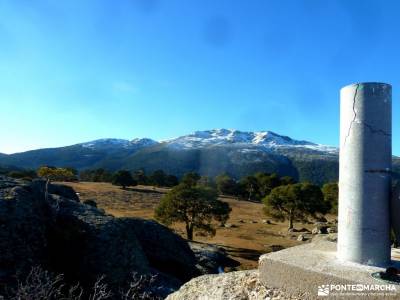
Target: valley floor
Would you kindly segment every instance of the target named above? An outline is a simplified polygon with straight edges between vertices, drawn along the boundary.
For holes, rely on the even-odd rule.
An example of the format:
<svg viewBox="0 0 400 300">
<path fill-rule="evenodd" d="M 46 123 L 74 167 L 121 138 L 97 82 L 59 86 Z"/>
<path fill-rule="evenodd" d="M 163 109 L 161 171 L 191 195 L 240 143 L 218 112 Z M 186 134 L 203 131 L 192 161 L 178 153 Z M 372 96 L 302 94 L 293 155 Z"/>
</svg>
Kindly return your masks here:
<svg viewBox="0 0 400 300">
<path fill-rule="evenodd" d="M 230 217 L 225 227 L 217 227 L 216 235 L 212 237 L 195 235 L 194 240 L 202 242 L 216 245 L 225 249 L 230 257 L 240 262 L 241 266 L 237 269 L 253 269 L 258 267 L 258 257 L 262 254 L 283 248 L 294 246 L 303 243 L 298 241 L 295 234 L 287 234 L 287 223 L 274 222 L 263 213 L 263 204 L 243 201 L 228 197 L 221 197 L 220 199 L 226 202 L 231 206 L 232 210 Z M 85 182 L 73 183 L 67 182 L 63 184 L 73 187 L 80 197 L 81 201 L 89 200 L 95 200 L 99 208 L 103 208 L 108 213 L 118 217 L 139 217 L 147 219 L 154 219 L 154 209 L 168 189 L 145 186 L 135 186 L 124 190 L 119 187 L 106 183 L 99 183 Z M 184 227 L 183 224 L 176 224 L 171 228 L 183 237 L 185 237 Z M 313 225 L 307 224 L 295 224 L 295 228 L 303 228 L 312 229 Z M 271 220 L 272 224 L 266 224 L 264 220 Z"/>
</svg>

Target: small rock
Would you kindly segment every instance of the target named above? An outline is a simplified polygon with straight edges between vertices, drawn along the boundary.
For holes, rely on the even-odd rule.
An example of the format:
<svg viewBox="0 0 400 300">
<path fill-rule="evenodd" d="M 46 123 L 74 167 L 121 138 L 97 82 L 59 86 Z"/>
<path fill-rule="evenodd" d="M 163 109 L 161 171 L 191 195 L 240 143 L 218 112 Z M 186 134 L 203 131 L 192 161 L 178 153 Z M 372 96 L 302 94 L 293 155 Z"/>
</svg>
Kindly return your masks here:
<svg viewBox="0 0 400 300">
<path fill-rule="evenodd" d="M 325 226 L 329 223 L 328 222 L 324 222 L 318 221 L 313 223 L 315 224 L 313 225 L 320 226 Z"/>
<path fill-rule="evenodd" d="M 95 200 L 89 199 L 84 201 L 83 200 L 83 204 L 84 204 L 97 208 L 97 204 Z"/>
<path fill-rule="evenodd" d="M 327 241 L 333 242 L 337 242 L 337 233 L 331 233 L 333 234 L 320 235 L 316 235 L 312 238 L 312 242 L 317 242 L 322 240 Z"/>
<path fill-rule="evenodd" d="M 223 226 L 226 228 L 237 228 L 237 226 L 238 225 L 227 223 Z"/>
<path fill-rule="evenodd" d="M 273 252 L 279 251 L 284 249 L 284 247 L 280 245 L 268 245 L 267 248 L 268 248 Z"/>
<path fill-rule="evenodd" d="M 328 234 L 332 233 L 336 233 L 337 232 L 337 228 L 335 227 L 331 227 L 327 228 L 327 233 L 330 233 Z"/>
<path fill-rule="evenodd" d="M 301 234 L 297 237 L 297 241 L 305 241 L 306 239 L 304 235 Z"/>
<path fill-rule="evenodd" d="M 329 227 L 325 225 L 318 225 L 318 226 L 312 229 L 312 234 L 326 234 L 328 233 L 327 230 Z"/>
<path fill-rule="evenodd" d="M 317 218 L 317 221 L 326 223 L 327 221 L 327 219 L 325 217 L 321 216 Z"/>
</svg>

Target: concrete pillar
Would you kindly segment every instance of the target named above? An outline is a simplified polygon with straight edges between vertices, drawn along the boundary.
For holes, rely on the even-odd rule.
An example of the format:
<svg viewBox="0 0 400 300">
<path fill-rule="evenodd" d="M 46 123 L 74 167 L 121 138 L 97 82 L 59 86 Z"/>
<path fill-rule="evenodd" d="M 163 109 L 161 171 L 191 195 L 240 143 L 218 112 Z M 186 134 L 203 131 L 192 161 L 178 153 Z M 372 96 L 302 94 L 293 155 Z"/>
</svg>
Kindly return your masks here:
<svg viewBox="0 0 400 300">
<path fill-rule="evenodd" d="M 391 116 L 392 112 L 391 101 L 391 85 L 382 83 L 360 83 L 347 86 L 341 89 L 340 96 L 340 148 L 339 171 L 339 204 L 337 256 L 340 260 L 355 262 L 368 265 L 383 266 L 390 262 L 390 229 L 389 208 L 391 184 L 391 161 L 392 157 L 391 146 Z"/>
<path fill-rule="evenodd" d="M 391 228 L 393 230 L 396 244 L 396 248 L 400 246 L 400 183 L 399 179 L 395 180 L 394 180 L 392 188 L 392 196 L 390 206 Z"/>
</svg>

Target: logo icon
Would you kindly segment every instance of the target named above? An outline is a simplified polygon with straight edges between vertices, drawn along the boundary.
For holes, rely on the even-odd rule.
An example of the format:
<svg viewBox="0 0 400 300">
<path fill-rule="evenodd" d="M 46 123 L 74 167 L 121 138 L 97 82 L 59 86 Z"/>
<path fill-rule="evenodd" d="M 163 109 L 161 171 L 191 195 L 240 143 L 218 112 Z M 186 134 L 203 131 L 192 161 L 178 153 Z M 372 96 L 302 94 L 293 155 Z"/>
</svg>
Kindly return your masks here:
<svg viewBox="0 0 400 300">
<path fill-rule="evenodd" d="M 318 290 L 317 295 L 320 296 L 328 296 L 330 291 L 329 286 L 330 285 L 320 285 L 322 286 L 318 286 Z"/>
</svg>

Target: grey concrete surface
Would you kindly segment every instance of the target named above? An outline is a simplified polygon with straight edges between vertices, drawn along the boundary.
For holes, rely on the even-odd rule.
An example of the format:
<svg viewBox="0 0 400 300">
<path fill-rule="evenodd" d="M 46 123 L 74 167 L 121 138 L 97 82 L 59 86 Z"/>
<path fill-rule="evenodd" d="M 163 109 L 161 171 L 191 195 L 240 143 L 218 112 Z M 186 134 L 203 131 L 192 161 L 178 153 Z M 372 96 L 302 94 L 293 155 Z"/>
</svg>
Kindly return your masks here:
<svg viewBox="0 0 400 300">
<path fill-rule="evenodd" d="M 360 83 L 347 86 L 341 89 L 340 98 L 340 149 L 339 172 L 339 201 L 338 234 L 338 258 L 344 261 L 349 261 L 369 265 L 382 266 L 388 264 L 390 259 L 389 218 L 389 208 L 391 184 L 391 157 L 392 113 L 391 86 L 383 83 Z"/>
<path fill-rule="evenodd" d="M 386 285 L 387 283 L 372 277 L 371 273 L 384 271 L 384 268 L 364 265 L 356 263 L 339 261 L 336 257 L 336 243 L 322 240 L 315 242 L 290 248 L 276 252 L 269 253 L 261 256 L 259 260 L 259 265 L 260 281 L 263 285 L 280 289 L 289 295 L 303 299 L 400 299 L 400 285 L 390 285 L 396 290 L 380 291 L 337 291 L 333 288 L 327 297 L 318 297 L 317 291 L 319 286 L 333 285 L 337 287 L 339 285 Z M 394 249 L 391 265 L 399 267 L 400 250 Z"/>
<path fill-rule="evenodd" d="M 397 243 L 399 246 L 400 244 L 400 181 L 396 181 L 393 186 L 392 189 L 392 194 L 390 206 L 391 228 L 393 229 Z"/>
</svg>

